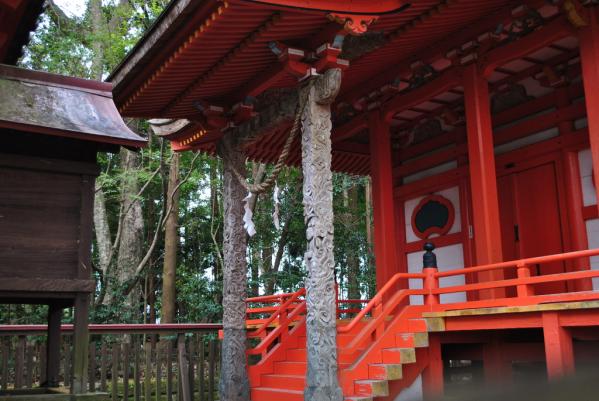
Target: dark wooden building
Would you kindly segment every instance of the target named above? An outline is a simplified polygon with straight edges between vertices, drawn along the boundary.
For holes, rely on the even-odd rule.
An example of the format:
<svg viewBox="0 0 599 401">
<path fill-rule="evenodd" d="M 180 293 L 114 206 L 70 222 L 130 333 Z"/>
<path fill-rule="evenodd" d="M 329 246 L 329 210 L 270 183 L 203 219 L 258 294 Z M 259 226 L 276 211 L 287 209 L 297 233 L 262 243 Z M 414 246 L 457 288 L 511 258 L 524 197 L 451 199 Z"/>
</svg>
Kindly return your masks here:
<svg viewBox="0 0 599 401">
<path fill-rule="evenodd" d="M 4 64 L 0 64 L 0 195 L 0 303 L 35 304 L 49 304 L 46 387 L 57 387 L 59 383 L 60 326 L 63 308 L 75 307 L 75 326 L 72 394 L 85 394 L 84 379 L 87 375 L 88 319 L 88 303 L 96 286 L 92 277 L 91 254 L 92 223 L 95 178 L 100 171 L 95 158 L 98 152 L 117 152 L 120 145 L 135 149 L 144 145 L 145 140 L 129 130 L 121 118 L 112 100 L 112 85 L 104 83 L 27 70 Z M 38 2 L 0 1 L 0 61 L 15 63 L 41 9 Z"/>
</svg>

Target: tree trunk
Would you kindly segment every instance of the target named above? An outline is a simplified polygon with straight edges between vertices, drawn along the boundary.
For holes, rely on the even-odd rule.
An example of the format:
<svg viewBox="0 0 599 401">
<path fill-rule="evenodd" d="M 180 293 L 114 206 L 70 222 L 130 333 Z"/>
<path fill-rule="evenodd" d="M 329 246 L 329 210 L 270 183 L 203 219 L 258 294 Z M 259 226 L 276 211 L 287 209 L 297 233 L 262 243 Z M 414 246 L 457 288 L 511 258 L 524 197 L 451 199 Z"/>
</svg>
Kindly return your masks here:
<svg viewBox="0 0 599 401">
<path fill-rule="evenodd" d="M 243 226 L 243 199 L 246 195 L 245 190 L 234 174 L 235 169 L 245 177 L 245 157 L 233 135 L 228 134 L 223 137 L 218 146 L 219 153 L 223 160 L 224 174 L 223 202 L 224 206 L 224 222 L 223 257 L 224 261 L 223 278 L 223 329 L 224 335 L 222 344 L 220 390 L 220 399 L 228 401 L 249 401 L 250 396 L 247 369 L 245 320 L 246 322 L 247 268 L 246 256 L 247 238 Z"/>
<path fill-rule="evenodd" d="M 136 269 L 143 256 L 144 223 L 141 203 L 137 196 L 139 188 L 136 172 L 140 167 L 141 154 L 121 148 L 121 167 L 123 171 L 123 181 L 121 191 L 121 195 L 123 210 L 121 234 L 115 271 L 116 287 L 112 290 L 122 291 L 130 280 L 134 278 Z M 125 311 L 120 316 L 124 319 L 129 319 L 133 322 L 140 321 L 140 292 L 137 284 L 124 301 Z M 108 291 L 105 302 L 110 304 L 113 299 L 112 291 Z"/>
<path fill-rule="evenodd" d="M 306 320 L 307 338 L 307 361 L 308 365 L 304 401 L 342 401 L 343 395 L 337 378 L 336 305 L 334 273 L 333 232 L 333 206 L 331 160 L 331 117 L 330 106 L 337 94 L 341 83 L 341 70 L 331 69 L 315 80 L 314 84 L 302 88 L 302 98 L 307 97 L 307 103 L 302 116 L 302 164 L 304 180 L 303 197 L 305 222 L 307 227 L 307 250 L 305 254 L 305 261 L 308 273 L 306 281 L 307 316 Z"/>
<path fill-rule="evenodd" d="M 222 263 L 222 255 L 221 248 L 219 244 L 223 244 L 222 231 L 220 224 L 220 218 L 221 210 L 219 202 L 218 173 L 218 165 L 216 161 L 209 162 L 210 172 L 210 188 L 211 210 L 211 234 L 213 241 L 213 253 L 214 257 L 213 272 L 213 278 L 215 283 L 222 283 L 222 272 L 223 268 Z M 214 294 L 214 300 L 216 304 L 222 304 L 222 291 L 216 291 Z"/>
<path fill-rule="evenodd" d="M 169 171 L 167 203 L 167 214 L 165 228 L 165 245 L 164 262 L 163 266 L 161 323 L 171 323 L 175 322 L 176 286 L 176 278 L 177 256 L 179 242 L 178 229 L 179 197 L 179 190 L 175 190 L 179 183 L 179 154 L 174 152 Z"/>
<path fill-rule="evenodd" d="M 101 38 L 105 25 L 103 18 L 101 6 L 102 6 L 102 0 L 90 0 L 88 4 L 92 25 L 92 33 L 96 39 L 92 41 L 92 50 L 93 56 L 91 66 L 91 79 L 103 80 L 104 56 L 104 50 Z"/>
<path fill-rule="evenodd" d="M 366 177 L 365 192 L 365 215 L 366 237 L 367 244 L 366 267 L 367 274 L 374 276 L 376 273 L 373 268 L 373 252 L 372 217 L 372 185 L 370 177 Z M 376 281 L 369 281 L 368 296 L 370 298 L 374 297 L 376 293 Z"/>
<path fill-rule="evenodd" d="M 360 284 L 360 262 L 358 252 L 359 246 L 354 241 L 350 241 L 350 245 L 347 251 L 347 268 L 348 290 L 348 299 L 361 299 Z M 355 216 L 359 215 L 358 206 L 358 186 L 354 183 L 348 190 L 347 204 L 348 212 L 348 219 L 349 229 L 353 232 L 358 229 L 355 218 Z"/>
<path fill-rule="evenodd" d="M 109 266 L 112 244 L 105 198 L 104 193 L 99 183 L 96 180 L 94 204 L 94 213 L 93 217 L 96 240 L 96 248 L 98 253 L 99 263 L 99 267 L 106 279 Z"/>
<path fill-rule="evenodd" d="M 263 265 L 262 260 L 261 247 L 264 252 L 264 245 L 259 241 L 255 241 L 258 243 L 251 247 L 251 260 L 250 273 L 251 279 L 250 286 L 249 291 L 250 289 L 249 297 L 255 297 L 259 295 L 259 286 L 260 270 Z"/>
</svg>

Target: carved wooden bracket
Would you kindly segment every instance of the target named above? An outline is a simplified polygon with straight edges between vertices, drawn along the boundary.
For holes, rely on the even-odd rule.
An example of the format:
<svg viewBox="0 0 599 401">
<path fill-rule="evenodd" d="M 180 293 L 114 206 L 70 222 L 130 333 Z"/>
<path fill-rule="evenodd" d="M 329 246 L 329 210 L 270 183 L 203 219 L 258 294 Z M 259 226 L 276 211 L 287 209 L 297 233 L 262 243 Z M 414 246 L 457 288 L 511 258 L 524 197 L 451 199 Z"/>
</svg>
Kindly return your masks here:
<svg viewBox="0 0 599 401">
<path fill-rule="evenodd" d="M 333 13 L 328 14 L 328 18 L 340 24 L 344 24 L 344 28 L 350 35 L 361 35 L 367 32 L 369 25 L 371 24 L 379 18 L 378 16 L 368 15 L 357 15 L 349 14 Z"/>
</svg>

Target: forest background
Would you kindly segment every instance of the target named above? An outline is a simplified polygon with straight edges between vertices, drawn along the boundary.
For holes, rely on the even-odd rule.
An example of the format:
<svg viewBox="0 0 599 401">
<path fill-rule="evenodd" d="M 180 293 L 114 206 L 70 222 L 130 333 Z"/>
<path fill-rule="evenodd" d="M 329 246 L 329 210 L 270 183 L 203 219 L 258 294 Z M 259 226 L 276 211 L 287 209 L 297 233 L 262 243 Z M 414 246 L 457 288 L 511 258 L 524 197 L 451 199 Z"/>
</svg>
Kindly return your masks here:
<svg viewBox="0 0 599 401">
<path fill-rule="evenodd" d="M 148 146 L 137 153 L 122 148 L 118 154 L 103 154 L 98 158 L 102 171 L 96 182 L 94 216 L 93 269 L 97 284 L 91 312 L 91 323 L 219 322 L 222 314 L 222 169 L 219 159 L 204 154 L 187 152 L 179 154 L 171 152 L 169 144 L 153 134 L 147 121 L 126 119 L 130 128 L 148 139 Z M 20 63 L 21 67 L 103 81 L 125 56 L 168 4 L 168 0 L 88 0 L 80 16 L 71 14 L 51 0 L 46 0 L 46 9 Z M 259 196 L 252 205 L 257 234 L 248 240 L 248 289 L 250 296 L 294 291 L 303 286 L 305 271 L 303 256 L 306 245 L 302 202 L 302 177 L 299 168 L 287 168 L 278 177 L 280 228 L 276 228 L 272 217 L 275 207 L 272 190 Z M 368 298 L 374 295 L 374 276 L 372 254 L 371 194 L 369 178 L 335 174 L 333 182 L 336 277 L 342 298 Z M 0 307 L 0 324 L 28 324 L 45 322 L 47 312 L 44 306 L 4 305 Z M 264 180 L 270 173 L 270 166 L 247 161 L 248 176 L 256 183 Z M 65 320 L 73 319 L 68 310 Z"/>
</svg>

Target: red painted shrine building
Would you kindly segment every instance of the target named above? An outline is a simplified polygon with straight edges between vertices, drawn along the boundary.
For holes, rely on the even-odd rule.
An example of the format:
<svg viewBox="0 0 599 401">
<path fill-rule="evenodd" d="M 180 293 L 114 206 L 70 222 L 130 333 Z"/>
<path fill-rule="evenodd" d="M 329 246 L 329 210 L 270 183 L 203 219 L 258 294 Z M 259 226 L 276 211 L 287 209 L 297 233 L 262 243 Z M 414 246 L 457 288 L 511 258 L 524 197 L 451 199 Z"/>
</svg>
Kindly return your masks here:
<svg viewBox="0 0 599 401">
<path fill-rule="evenodd" d="M 247 142 L 244 151 L 251 160 L 275 163 L 288 136 L 297 102 L 286 108 L 290 94 L 307 79 L 331 69 L 342 69 L 341 87 L 332 105 L 332 170 L 372 177 L 377 287 L 379 292 L 371 302 L 355 302 L 358 316 L 340 313 L 337 334 L 340 384 L 347 399 L 402 399 L 407 394 L 451 392 L 451 371 L 469 372 L 482 380 L 519 380 L 535 365 L 555 379 L 590 365 L 599 355 L 599 240 L 598 192 L 594 177 L 599 176 L 599 8 L 590 1 L 423 0 L 410 3 L 399 1 L 272 0 L 188 1 L 174 1 L 112 76 L 115 101 L 124 116 L 173 119 L 166 135 L 174 149 L 215 153 L 217 141 L 228 131 L 242 128 L 262 130 L 256 140 Z M 303 399 L 306 361 L 303 291 L 294 294 L 248 301 L 274 304 L 272 319 L 253 321 L 249 335 L 261 339 L 248 353 L 260 355 L 249 369 L 253 400 Z M 286 163 L 302 165 L 300 138 L 296 138 Z M 427 251 L 423 268 L 423 245 L 434 243 L 436 262 Z"/>
</svg>

